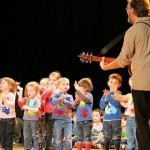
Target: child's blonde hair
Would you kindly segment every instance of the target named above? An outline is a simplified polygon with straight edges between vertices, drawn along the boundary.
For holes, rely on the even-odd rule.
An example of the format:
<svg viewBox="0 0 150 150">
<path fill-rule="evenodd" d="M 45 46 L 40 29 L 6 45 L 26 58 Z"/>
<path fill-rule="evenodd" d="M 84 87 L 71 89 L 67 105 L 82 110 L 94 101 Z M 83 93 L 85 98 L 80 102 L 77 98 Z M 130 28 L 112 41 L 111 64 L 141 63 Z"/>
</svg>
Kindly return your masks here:
<svg viewBox="0 0 150 150">
<path fill-rule="evenodd" d="M 45 77 L 45 78 L 40 79 L 40 83 L 43 82 L 47 82 L 48 84 L 48 78 Z"/>
<path fill-rule="evenodd" d="M 78 81 L 78 85 L 82 87 L 86 88 L 87 91 L 90 92 L 93 90 L 93 85 L 91 79 L 87 77 L 88 78 L 84 78 Z"/>
<path fill-rule="evenodd" d="M 115 73 L 112 74 L 110 74 L 108 78 L 108 82 L 110 79 L 115 79 L 119 81 L 121 85 L 122 81 L 122 78 L 119 74 Z"/>
<path fill-rule="evenodd" d="M 2 80 L 0 81 L 1 83 L 3 79 L 4 80 L 8 83 L 10 90 L 10 92 L 14 92 L 12 93 L 16 92 L 17 86 L 18 84 L 14 81 L 15 80 L 9 77 L 4 77 L 0 79 Z"/>
<path fill-rule="evenodd" d="M 61 77 L 61 73 L 59 71 L 55 71 L 49 74 L 49 79 L 52 74 L 53 77 L 53 75 L 57 78 L 55 79 L 59 79 Z"/>
<path fill-rule="evenodd" d="M 45 83 L 48 88 L 48 78 L 45 77 L 45 78 L 40 79 L 39 84 L 40 85 L 43 83 Z M 44 92 L 43 89 L 40 88 L 39 91 L 40 95 L 41 94 Z"/>
<path fill-rule="evenodd" d="M 69 82 L 69 79 L 65 77 L 60 77 L 62 78 L 59 78 L 57 82 L 57 86 L 58 86 L 64 81 Z"/>
<path fill-rule="evenodd" d="M 39 90 L 39 83 L 35 81 L 32 81 L 26 84 L 24 93 L 25 97 L 29 97 L 28 96 L 27 92 L 28 86 L 34 87 L 38 94 Z"/>
</svg>

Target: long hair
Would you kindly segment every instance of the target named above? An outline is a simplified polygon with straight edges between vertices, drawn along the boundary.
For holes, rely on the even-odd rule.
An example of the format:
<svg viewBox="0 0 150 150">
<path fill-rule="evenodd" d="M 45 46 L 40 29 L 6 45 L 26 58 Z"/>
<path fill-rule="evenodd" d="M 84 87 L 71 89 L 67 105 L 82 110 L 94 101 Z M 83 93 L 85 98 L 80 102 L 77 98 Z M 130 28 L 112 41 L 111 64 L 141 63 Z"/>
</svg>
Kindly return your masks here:
<svg viewBox="0 0 150 150">
<path fill-rule="evenodd" d="M 28 93 L 27 92 L 28 86 L 34 87 L 38 94 L 39 90 L 39 83 L 35 81 L 33 81 L 28 83 L 27 83 L 25 87 L 24 96 L 27 97 L 28 97 Z"/>
<path fill-rule="evenodd" d="M 3 79 L 4 80 L 9 84 L 10 92 L 15 93 L 17 88 L 17 83 L 14 81 L 15 80 L 9 77 L 4 77 L 2 78 L 1 79 L 0 83 Z"/>
</svg>

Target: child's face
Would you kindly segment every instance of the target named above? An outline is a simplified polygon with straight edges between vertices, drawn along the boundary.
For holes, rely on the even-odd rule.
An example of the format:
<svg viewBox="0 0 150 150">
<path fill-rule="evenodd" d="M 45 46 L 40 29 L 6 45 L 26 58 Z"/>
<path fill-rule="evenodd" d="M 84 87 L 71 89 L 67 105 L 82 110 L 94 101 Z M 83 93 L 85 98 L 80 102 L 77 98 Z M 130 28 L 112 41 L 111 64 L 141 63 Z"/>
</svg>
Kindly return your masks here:
<svg viewBox="0 0 150 150">
<path fill-rule="evenodd" d="M 93 111 L 92 115 L 92 119 L 94 123 L 96 123 L 100 122 L 101 118 L 100 114 L 98 113 L 100 112 Z"/>
<path fill-rule="evenodd" d="M 121 85 L 118 79 L 112 78 L 113 79 L 109 79 L 108 84 L 108 85 L 110 89 L 110 90 L 115 91 L 121 86 Z"/>
<path fill-rule="evenodd" d="M 126 120 L 122 119 L 121 121 L 121 125 L 122 127 L 126 127 Z"/>
<path fill-rule="evenodd" d="M 57 83 L 57 77 L 55 75 L 51 75 L 50 74 L 49 79 L 48 83 L 49 81 L 49 86 L 54 85 L 58 84 Z"/>
<path fill-rule="evenodd" d="M 48 82 L 46 80 L 42 80 L 40 83 L 40 89 L 43 93 L 48 87 Z"/>
<path fill-rule="evenodd" d="M 3 80 L 2 80 L 0 84 L 0 89 L 2 92 L 8 89 L 9 89 L 9 85 L 7 81 Z"/>
<path fill-rule="evenodd" d="M 33 98 L 38 94 L 38 91 L 34 88 L 36 87 L 30 86 L 28 86 L 27 89 L 27 93 L 28 97 Z"/>
<path fill-rule="evenodd" d="M 63 80 L 58 86 L 58 87 L 62 93 L 65 93 L 69 90 L 70 86 L 69 85 L 69 81 Z"/>
</svg>

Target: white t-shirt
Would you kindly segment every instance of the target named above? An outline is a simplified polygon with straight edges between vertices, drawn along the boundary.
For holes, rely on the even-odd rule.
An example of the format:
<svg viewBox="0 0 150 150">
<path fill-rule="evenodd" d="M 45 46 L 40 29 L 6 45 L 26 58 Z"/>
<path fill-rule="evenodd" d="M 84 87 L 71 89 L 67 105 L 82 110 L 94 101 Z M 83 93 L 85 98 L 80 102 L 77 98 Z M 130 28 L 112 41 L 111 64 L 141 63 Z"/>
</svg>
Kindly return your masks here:
<svg viewBox="0 0 150 150">
<path fill-rule="evenodd" d="M 6 95 L 7 99 L 7 102 L 2 102 L 2 92 L 0 95 L 0 118 L 5 118 L 3 119 L 8 118 L 15 118 L 16 117 L 15 106 L 15 94 L 11 92 Z M 9 101 L 11 103 L 9 106 Z"/>
</svg>

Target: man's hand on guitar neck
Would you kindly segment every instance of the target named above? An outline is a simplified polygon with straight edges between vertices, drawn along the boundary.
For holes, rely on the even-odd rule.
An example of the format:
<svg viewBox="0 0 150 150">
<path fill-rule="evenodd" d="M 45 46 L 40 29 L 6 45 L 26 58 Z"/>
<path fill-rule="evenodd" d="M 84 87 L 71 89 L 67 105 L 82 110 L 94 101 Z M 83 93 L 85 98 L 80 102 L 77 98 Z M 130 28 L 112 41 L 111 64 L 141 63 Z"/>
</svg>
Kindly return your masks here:
<svg viewBox="0 0 150 150">
<path fill-rule="evenodd" d="M 108 70 L 120 68 L 119 64 L 118 63 L 117 59 L 116 59 L 109 63 L 106 61 L 105 62 L 105 57 L 102 57 L 102 59 L 99 65 L 100 65 L 101 69 L 105 71 Z"/>
<path fill-rule="evenodd" d="M 101 66 L 102 70 L 107 70 L 107 66 L 108 62 L 105 62 L 105 57 L 102 57 L 102 59 L 100 63 L 100 68 Z"/>
</svg>

